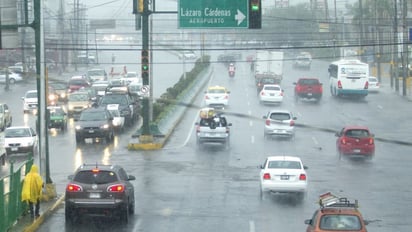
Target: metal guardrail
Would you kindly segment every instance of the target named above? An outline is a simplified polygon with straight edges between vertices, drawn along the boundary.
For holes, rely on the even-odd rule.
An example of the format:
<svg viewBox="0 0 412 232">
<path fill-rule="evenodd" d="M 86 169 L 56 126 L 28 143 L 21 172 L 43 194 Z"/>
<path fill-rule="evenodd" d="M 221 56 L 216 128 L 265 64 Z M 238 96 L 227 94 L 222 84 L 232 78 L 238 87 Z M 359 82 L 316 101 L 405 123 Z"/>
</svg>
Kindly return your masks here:
<svg viewBox="0 0 412 232">
<path fill-rule="evenodd" d="M 10 174 L 0 179 L 0 219 L 0 231 L 8 231 L 15 223 L 24 213 L 27 209 L 27 204 L 21 201 L 21 197 L 22 183 L 25 176 L 29 171 L 34 162 L 32 157 L 23 163 L 19 163 L 19 167 L 14 171 L 15 162 L 10 162 Z"/>
</svg>

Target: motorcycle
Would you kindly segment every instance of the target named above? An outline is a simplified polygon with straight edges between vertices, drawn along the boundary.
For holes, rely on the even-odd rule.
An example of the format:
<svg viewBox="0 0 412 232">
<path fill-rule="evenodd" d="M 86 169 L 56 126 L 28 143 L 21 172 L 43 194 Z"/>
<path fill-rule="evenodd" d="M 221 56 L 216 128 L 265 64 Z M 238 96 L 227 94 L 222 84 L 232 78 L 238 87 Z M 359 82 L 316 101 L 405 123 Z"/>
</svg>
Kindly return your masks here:
<svg viewBox="0 0 412 232">
<path fill-rule="evenodd" d="M 235 68 L 233 67 L 229 67 L 229 72 L 228 70 L 229 76 L 230 77 L 232 77 L 232 79 L 235 75 Z"/>
</svg>

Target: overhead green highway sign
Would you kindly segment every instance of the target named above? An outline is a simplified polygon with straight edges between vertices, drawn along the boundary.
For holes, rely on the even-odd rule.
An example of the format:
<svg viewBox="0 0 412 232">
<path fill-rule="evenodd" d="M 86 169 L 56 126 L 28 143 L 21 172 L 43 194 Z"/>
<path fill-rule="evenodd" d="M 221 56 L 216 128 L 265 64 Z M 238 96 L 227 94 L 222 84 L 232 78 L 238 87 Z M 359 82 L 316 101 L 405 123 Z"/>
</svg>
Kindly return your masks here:
<svg viewBox="0 0 412 232">
<path fill-rule="evenodd" d="M 179 28 L 248 28 L 248 0 L 179 0 L 178 11 Z"/>
</svg>

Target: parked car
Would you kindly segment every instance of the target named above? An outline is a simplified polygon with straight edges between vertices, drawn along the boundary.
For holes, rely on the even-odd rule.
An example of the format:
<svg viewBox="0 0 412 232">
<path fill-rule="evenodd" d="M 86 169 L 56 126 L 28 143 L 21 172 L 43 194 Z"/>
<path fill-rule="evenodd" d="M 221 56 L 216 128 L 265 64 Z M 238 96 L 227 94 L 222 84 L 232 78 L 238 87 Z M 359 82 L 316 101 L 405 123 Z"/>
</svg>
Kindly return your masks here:
<svg viewBox="0 0 412 232">
<path fill-rule="evenodd" d="M 36 132 L 32 128 L 28 126 L 12 126 L 14 127 L 9 127 L 5 129 L 4 134 L 4 147 L 6 151 L 7 156 L 14 153 L 26 153 L 31 152 L 35 154 L 37 150 L 38 140 Z"/>
<path fill-rule="evenodd" d="M 298 200 L 302 200 L 304 198 L 307 191 L 308 179 L 306 171 L 307 167 L 303 165 L 303 164 L 300 158 L 295 156 L 268 156 L 263 165 L 260 166 L 260 190 L 261 196 L 264 200 L 266 193 L 294 194 Z"/>
<path fill-rule="evenodd" d="M 334 135 L 337 137 L 336 143 L 336 147 L 340 158 L 345 157 L 361 157 L 369 159 L 373 158 L 375 154 L 375 149 L 374 134 L 371 133 L 368 127 L 364 126 L 349 125 L 344 127 L 338 132 Z"/>
<path fill-rule="evenodd" d="M 296 118 L 291 111 L 285 110 L 280 110 L 274 109 L 276 110 L 271 110 L 265 115 L 262 117 L 265 119 L 264 132 L 264 137 L 266 138 L 274 136 L 292 138 L 295 136 L 295 130 L 294 128 L 295 124 L 295 120 L 297 120 L 297 116 Z"/>
<path fill-rule="evenodd" d="M 67 124 L 68 118 L 67 114 L 64 109 L 60 106 L 48 106 L 49 114 L 48 129 L 54 128 L 59 129 L 64 132 L 65 131 L 67 130 Z"/>
<path fill-rule="evenodd" d="M 0 130 L 3 131 L 6 129 L 4 128 L 10 127 L 12 124 L 12 116 L 9 107 L 6 103 L 0 103 Z"/>
<path fill-rule="evenodd" d="M 22 97 L 23 103 L 23 112 L 25 113 L 32 112 L 37 113 L 38 101 L 38 97 L 37 90 L 30 90 L 25 93 L 24 97 Z"/>
<path fill-rule="evenodd" d="M 229 99 L 230 91 L 224 87 L 222 86 L 210 86 L 204 93 L 205 104 L 210 107 L 221 108 L 225 108 L 229 103 Z"/>
<path fill-rule="evenodd" d="M 352 202 L 346 197 L 338 197 L 328 192 L 329 193 L 322 194 L 318 202 L 320 207 L 316 209 L 311 219 L 306 220 L 303 222 L 307 225 L 306 232 L 326 232 L 337 231 L 360 232 L 367 232 L 366 226 L 370 223 L 363 218 L 362 214 L 359 209 L 358 201 Z"/>
<path fill-rule="evenodd" d="M 213 108 L 204 108 L 200 110 L 200 121 L 195 123 L 196 127 L 196 142 L 199 147 L 205 144 L 211 143 L 214 144 L 223 144 L 227 150 L 230 148 L 230 126 L 232 126 L 232 123 L 228 123 L 226 117 L 222 114 L 216 113 Z"/>
<path fill-rule="evenodd" d="M 115 129 L 113 123 L 113 118 L 109 111 L 104 107 L 95 107 L 87 109 L 82 111 L 79 118 L 75 118 L 75 134 L 76 142 L 80 143 L 84 142 L 84 139 L 89 138 L 96 139 L 94 138 L 104 139 L 105 142 L 108 143 L 112 142 L 114 139 L 114 133 Z"/>
<path fill-rule="evenodd" d="M 15 73 L 9 70 L 8 72 L 9 84 L 15 84 L 15 83 L 23 81 L 23 79 L 21 75 L 17 73 Z M 6 70 L 0 70 L 0 82 L 1 84 L 5 84 L 6 82 Z"/>
<path fill-rule="evenodd" d="M 281 104 L 283 101 L 284 94 L 284 90 L 279 86 L 281 85 L 265 84 L 259 94 L 259 99 L 260 103 L 264 104 L 267 103 L 274 103 Z"/>
<path fill-rule="evenodd" d="M 318 78 L 299 78 L 298 81 L 293 83 L 295 85 L 294 92 L 295 102 L 299 101 L 301 99 L 309 99 L 307 100 L 315 99 L 315 101 L 320 101 L 322 97 L 323 93 L 323 88 L 322 84 L 319 80 Z"/>
<path fill-rule="evenodd" d="M 119 218 L 124 223 L 128 223 L 130 215 L 135 213 L 135 200 L 134 187 L 130 181 L 135 180 L 134 176 L 128 174 L 121 166 L 117 165 L 87 164 L 82 164 L 73 174 L 68 177 L 69 181 L 66 187 L 65 196 L 65 217 L 66 223 L 72 224 L 77 222 L 83 215 L 88 215 Z"/>
</svg>

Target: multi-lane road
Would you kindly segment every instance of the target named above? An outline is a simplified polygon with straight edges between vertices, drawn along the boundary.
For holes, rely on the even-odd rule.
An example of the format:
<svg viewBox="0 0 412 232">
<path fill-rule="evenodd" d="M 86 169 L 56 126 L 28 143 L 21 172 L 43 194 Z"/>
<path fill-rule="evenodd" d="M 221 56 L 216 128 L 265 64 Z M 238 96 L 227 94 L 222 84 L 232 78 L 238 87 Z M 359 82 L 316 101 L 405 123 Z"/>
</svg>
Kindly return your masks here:
<svg viewBox="0 0 412 232">
<path fill-rule="evenodd" d="M 231 130 L 231 147 L 228 151 L 218 146 L 210 146 L 200 149 L 196 148 L 194 123 L 198 120 L 198 109 L 204 105 L 201 94 L 195 102 L 198 107 L 189 109 L 171 137 L 165 149 L 157 151 L 127 151 L 130 135 L 137 128 L 130 128 L 115 137 L 114 145 L 92 144 L 76 145 L 73 126 L 74 122 L 70 120 L 68 133 L 50 131 L 51 175 L 59 194 L 63 193 L 68 177 L 81 163 L 107 163 L 120 164 L 132 175 L 137 176 L 134 182 L 136 203 L 135 213 L 127 226 L 100 218 L 86 218 L 72 228 L 65 227 L 64 205 L 41 226 L 39 231 L 154 231 L 158 232 L 183 231 L 243 231 L 248 232 L 285 231 L 296 232 L 305 230 L 304 219 L 310 218 L 317 207 L 316 201 L 320 194 L 330 191 L 339 195 L 359 200 L 360 208 L 365 218 L 372 221 L 368 226 L 368 230 L 377 232 L 398 231 L 409 231 L 412 226 L 411 222 L 404 220 L 410 211 L 408 204 L 412 199 L 410 192 L 409 167 L 411 162 L 410 147 L 376 140 L 376 156 L 372 161 L 352 160 L 339 160 L 335 148 L 336 137 L 331 131 L 337 131 L 345 124 L 360 124 L 369 126 L 377 138 L 411 141 L 410 126 L 410 116 L 412 112 L 408 102 L 393 93 L 388 87 L 384 87 L 381 93 L 369 95 L 365 100 L 337 99 L 330 96 L 328 89 L 327 62 L 314 60 L 311 71 L 293 70 L 290 61 L 286 61 L 282 86 L 285 90 L 284 102 L 280 106 L 259 104 L 253 79 L 247 63 L 237 63 L 236 78 L 230 79 L 224 66 L 213 62 L 213 73 L 209 85 L 223 85 L 231 91 L 229 107 L 225 109 L 228 121 L 233 123 Z M 258 167 L 268 155 L 298 155 L 308 167 L 309 190 L 305 200 L 299 203 L 286 196 L 273 196 L 261 201 L 259 193 Z M 270 108 L 284 108 L 293 111 L 298 118 L 296 122 L 314 128 L 297 128 L 295 140 L 263 140 L 263 116 Z M 165 53 L 155 57 L 156 62 L 165 66 L 155 68 L 154 92 L 158 91 L 158 96 L 177 81 L 181 74 L 183 65 L 174 54 Z M 301 102 L 295 103 L 293 99 L 293 83 L 300 76 L 319 77 L 324 85 L 324 96 L 320 103 Z M 0 97 L 10 105 L 14 117 L 13 124 L 32 123 L 34 116 L 22 115 L 21 97 L 27 89 L 33 88 L 33 83 L 12 86 L 13 98 L 7 97 L 9 93 L 0 92 Z M 218 52 L 211 52 L 212 59 L 216 60 Z M 107 60 L 112 54 L 106 54 Z M 244 59 L 248 53 L 243 52 Z"/>
</svg>

